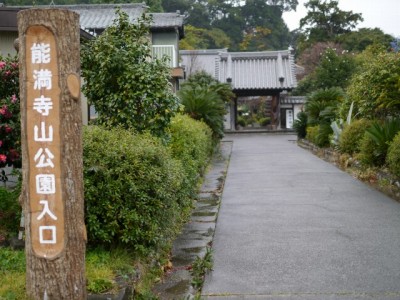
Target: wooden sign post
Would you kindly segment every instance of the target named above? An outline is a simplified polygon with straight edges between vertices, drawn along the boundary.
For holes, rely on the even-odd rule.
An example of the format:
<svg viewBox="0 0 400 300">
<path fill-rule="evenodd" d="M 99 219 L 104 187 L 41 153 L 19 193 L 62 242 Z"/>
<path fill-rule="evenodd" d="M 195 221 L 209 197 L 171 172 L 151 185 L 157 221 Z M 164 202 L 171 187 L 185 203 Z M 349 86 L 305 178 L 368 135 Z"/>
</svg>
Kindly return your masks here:
<svg viewBox="0 0 400 300">
<path fill-rule="evenodd" d="M 23 182 L 22 195 L 25 218 L 27 274 L 27 295 L 33 299 L 86 299 L 85 262 L 86 234 L 84 220 L 81 129 L 82 129 L 79 76 L 80 70 L 79 15 L 71 11 L 54 9 L 32 9 L 18 12 L 21 110 L 23 174 Z"/>
</svg>

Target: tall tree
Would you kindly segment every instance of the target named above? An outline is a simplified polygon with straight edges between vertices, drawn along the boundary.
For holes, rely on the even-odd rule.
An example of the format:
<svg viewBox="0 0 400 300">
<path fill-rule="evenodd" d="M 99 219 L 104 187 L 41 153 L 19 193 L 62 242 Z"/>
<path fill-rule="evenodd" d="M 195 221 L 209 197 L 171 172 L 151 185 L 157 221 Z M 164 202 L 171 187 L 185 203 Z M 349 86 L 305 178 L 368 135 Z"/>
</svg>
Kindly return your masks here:
<svg viewBox="0 0 400 300">
<path fill-rule="evenodd" d="M 337 38 L 337 41 L 341 44 L 343 48 L 349 51 L 361 52 L 365 50 L 369 46 L 375 44 L 381 45 L 388 48 L 390 47 L 390 43 L 395 39 L 390 35 L 384 33 L 381 29 L 377 28 L 371 29 L 373 28 L 362 28 L 357 31 L 353 31 L 342 35 Z"/>
<path fill-rule="evenodd" d="M 351 11 L 344 11 L 339 9 L 338 5 L 338 1 L 332 0 L 333 1 L 323 0 L 309 0 L 304 6 L 309 10 L 306 16 L 300 20 L 300 27 L 306 36 L 307 42 L 311 44 L 318 42 L 332 41 L 339 35 L 349 32 L 357 26 L 358 22 L 363 21 L 362 15 L 358 13 L 354 13 Z"/>
<path fill-rule="evenodd" d="M 180 41 L 180 49 L 188 50 L 201 49 L 229 48 L 231 43 L 230 39 L 221 29 L 217 28 L 209 29 L 199 28 L 189 25 L 185 26 L 185 38 Z"/>
<path fill-rule="evenodd" d="M 178 100 L 170 88 L 170 71 L 165 58 L 158 60 L 151 59 L 151 49 L 148 35 L 151 18 L 143 14 L 136 24 L 131 24 L 127 14 L 117 9 L 117 19 L 114 20 L 113 25 L 107 28 L 102 35 L 82 47 L 82 75 L 86 80 L 83 90 L 90 103 L 94 105 L 96 110 L 99 114 L 98 123 L 112 126 L 123 126 L 127 128 L 133 128 L 139 132 L 148 131 L 159 136 L 165 136 L 165 130 L 178 107 Z"/>
</svg>

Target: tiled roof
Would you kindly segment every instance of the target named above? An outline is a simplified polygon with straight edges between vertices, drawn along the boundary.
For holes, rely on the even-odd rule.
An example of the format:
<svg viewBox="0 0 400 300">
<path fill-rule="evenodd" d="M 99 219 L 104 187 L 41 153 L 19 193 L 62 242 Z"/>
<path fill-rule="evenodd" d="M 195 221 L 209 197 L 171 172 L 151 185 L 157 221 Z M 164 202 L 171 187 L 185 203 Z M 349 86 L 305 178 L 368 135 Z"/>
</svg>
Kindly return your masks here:
<svg viewBox="0 0 400 300">
<path fill-rule="evenodd" d="M 83 27 L 92 29 L 97 30 L 102 30 L 111 25 L 116 16 L 115 13 L 115 9 L 120 6 L 122 10 L 128 14 L 130 22 L 135 22 L 145 11 L 147 7 L 143 4 L 137 4 L 118 4 L 120 5 L 113 4 L 91 5 L 61 5 L 56 7 L 62 8 L 69 9 L 76 12 L 80 15 L 80 23 Z"/>
<path fill-rule="evenodd" d="M 57 8 L 68 9 L 77 12 L 80 16 L 80 23 L 81 27 L 93 30 L 98 33 L 100 33 L 107 27 L 111 25 L 116 16 L 114 10 L 118 7 L 128 15 L 130 22 L 134 23 L 141 15 L 147 11 L 148 7 L 142 3 L 131 3 L 129 4 L 88 4 L 66 5 L 36 6 L 36 8 Z M 182 38 L 183 36 L 183 27 L 184 17 L 178 13 L 146 13 L 153 16 L 153 22 L 151 26 L 153 30 L 171 28 L 177 28 L 179 31 Z M 25 6 L 20 8 L 30 8 Z"/>
<path fill-rule="evenodd" d="M 153 16 L 153 23 L 155 27 L 160 28 L 183 27 L 184 17 L 184 16 L 181 15 L 177 13 L 151 13 L 149 14 Z"/>
<path fill-rule="evenodd" d="M 289 50 L 284 51 L 247 52 L 227 53 L 220 53 L 221 59 L 219 65 L 220 74 L 219 79 L 222 82 L 231 82 L 233 90 L 286 90 L 294 88 L 298 85 L 295 77 L 294 60 Z"/>
</svg>

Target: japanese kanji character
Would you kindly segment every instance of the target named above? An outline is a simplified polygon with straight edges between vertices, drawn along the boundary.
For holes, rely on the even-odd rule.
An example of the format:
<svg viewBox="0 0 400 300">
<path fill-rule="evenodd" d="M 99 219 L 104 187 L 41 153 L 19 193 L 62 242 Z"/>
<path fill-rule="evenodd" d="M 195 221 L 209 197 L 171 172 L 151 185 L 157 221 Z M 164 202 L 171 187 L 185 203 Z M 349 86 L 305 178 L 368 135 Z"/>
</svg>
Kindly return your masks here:
<svg viewBox="0 0 400 300">
<path fill-rule="evenodd" d="M 54 160 L 54 156 L 47 147 L 43 151 L 43 148 L 40 148 L 36 154 L 34 158 L 34 161 L 37 162 L 36 167 L 40 168 L 45 167 L 49 167 L 54 168 L 54 164 L 52 161 L 53 158 Z"/>
<path fill-rule="evenodd" d="M 47 90 L 51 90 L 52 86 L 52 73 L 50 70 L 46 69 L 42 69 L 38 70 L 34 70 L 33 73 L 34 71 L 33 77 L 35 81 L 34 82 L 34 88 L 35 90 L 39 90 L 42 88 L 46 88 Z"/>
<path fill-rule="evenodd" d="M 56 244 L 56 226 L 39 226 L 39 238 L 40 244 Z M 46 240 L 44 236 L 45 231 L 49 232 L 51 234 L 49 239 L 46 235 Z"/>
<path fill-rule="evenodd" d="M 37 111 L 43 116 L 48 116 L 49 114 L 50 109 L 54 108 L 53 107 L 53 103 L 51 98 L 44 97 L 42 94 L 40 98 L 35 98 L 34 101 L 33 105 L 33 109 Z"/>
<path fill-rule="evenodd" d="M 49 142 L 53 141 L 53 128 L 50 124 L 49 129 L 48 136 L 46 136 L 46 129 L 45 122 L 41 122 L 41 126 L 40 130 L 41 132 L 41 136 L 39 136 L 39 128 L 36 124 L 34 127 L 34 141 L 45 142 Z"/>
<path fill-rule="evenodd" d="M 55 175 L 53 174 L 39 174 L 37 175 L 36 176 L 36 192 L 39 194 L 55 194 L 56 189 L 55 188 Z"/>
<path fill-rule="evenodd" d="M 39 216 L 38 215 L 37 220 L 41 220 L 47 213 L 53 220 L 57 220 L 57 217 L 51 212 L 49 208 L 48 201 L 46 200 L 40 200 L 40 204 L 44 205 L 43 206 L 43 210 Z"/>
<path fill-rule="evenodd" d="M 33 64 L 38 63 L 50 63 L 50 44 L 38 43 L 34 43 L 32 47 L 31 46 L 32 62 Z"/>
</svg>

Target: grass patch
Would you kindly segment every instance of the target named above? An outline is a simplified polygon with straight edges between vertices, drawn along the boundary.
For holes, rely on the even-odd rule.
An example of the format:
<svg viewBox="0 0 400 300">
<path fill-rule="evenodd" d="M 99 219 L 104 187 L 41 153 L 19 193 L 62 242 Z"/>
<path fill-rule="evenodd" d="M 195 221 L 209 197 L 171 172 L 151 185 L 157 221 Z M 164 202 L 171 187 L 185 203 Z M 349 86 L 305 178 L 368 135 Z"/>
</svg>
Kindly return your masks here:
<svg viewBox="0 0 400 300">
<path fill-rule="evenodd" d="M 8 248 L 0 248 L 0 299 L 13 300 L 22 300 L 26 299 L 25 294 L 25 255 L 24 251 L 14 251 Z"/>
<path fill-rule="evenodd" d="M 162 268 L 160 268 L 158 263 L 153 264 L 147 261 L 142 263 L 127 249 L 116 248 L 111 250 L 99 249 L 88 249 L 86 256 L 86 269 L 87 287 L 88 293 L 98 294 L 105 293 L 116 293 L 121 285 L 135 285 L 135 292 L 143 295 L 141 299 L 153 299 L 150 292 L 151 286 L 159 279 L 162 274 Z M 24 251 L 15 251 L 8 248 L 0 248 L 0 300 L 27 300 L 25 286 L 25 276 L 26 268 Z"/>
</svg>

